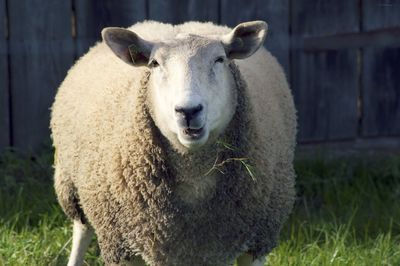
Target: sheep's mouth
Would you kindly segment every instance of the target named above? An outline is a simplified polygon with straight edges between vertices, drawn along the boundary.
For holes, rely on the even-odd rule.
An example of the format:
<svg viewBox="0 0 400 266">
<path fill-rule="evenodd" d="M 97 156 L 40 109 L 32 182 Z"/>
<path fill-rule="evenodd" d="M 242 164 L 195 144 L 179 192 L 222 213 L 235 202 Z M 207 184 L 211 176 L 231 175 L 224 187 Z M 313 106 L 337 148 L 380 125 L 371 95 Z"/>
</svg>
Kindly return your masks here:
<svg viewBox="0 0 400 266">
<path fill-rule="evenodd" d="M 180 129 L 178 135 L 179 142 L 184 146 L 190 149 L 196 149 L 202 146 L 207 142 L 209 134 L 209 132 L 205 124 L 204 126 L 200 128 L 186 127 Z"/>
<path fill-rule="evenodd" d="M 194 140 L 199 139 L 202 137 L 203 137 L 205 130 L 204 132 L 204 127 L 203 127 L 196 129 L 188 127 L 182 130 L 183 135 L 187 138 Z"/>
</svg>

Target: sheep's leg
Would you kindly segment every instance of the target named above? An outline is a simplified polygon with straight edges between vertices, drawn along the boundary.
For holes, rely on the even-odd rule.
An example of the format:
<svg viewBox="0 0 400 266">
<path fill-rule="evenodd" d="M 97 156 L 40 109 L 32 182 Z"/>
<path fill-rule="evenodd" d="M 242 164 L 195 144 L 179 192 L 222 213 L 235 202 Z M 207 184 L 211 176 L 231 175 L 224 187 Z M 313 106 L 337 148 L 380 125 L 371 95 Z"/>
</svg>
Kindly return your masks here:
<svg viewBox="0 0 400 266">
<path fill-rule="evenodd" d="M 247 253 L 245 253 L 243 254 L 237 258 L 237 265 L 240 266 L 264 266 L 266 262 L 266 258 L 264 257 L 259 258 L 255 260 L 253 260 L 253 256 Z"/>
<path fill-rule="evenodd" d="M 79 220 L 74 220 L 73 229 L 73 236 L 71 253 L 69 259 L 68 266 L 79 266 L 83 264 L 84 258 L 85 253 L 89 245 L 92 238 L 94 232 L 92 228 L 89 226 L 84 224 Z"/>
</svg>

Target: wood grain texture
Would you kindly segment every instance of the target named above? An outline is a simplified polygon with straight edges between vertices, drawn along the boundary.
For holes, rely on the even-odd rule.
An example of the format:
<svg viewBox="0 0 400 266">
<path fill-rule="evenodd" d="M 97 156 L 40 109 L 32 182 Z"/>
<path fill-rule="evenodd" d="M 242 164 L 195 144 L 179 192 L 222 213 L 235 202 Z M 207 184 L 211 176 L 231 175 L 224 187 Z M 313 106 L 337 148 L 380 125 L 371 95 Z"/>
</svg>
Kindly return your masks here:
<svg viewBox="0 0 400 266">
<path fill-rule="evenodd" d="M 362 132 L 362 136 L 387 136 L 400 135 L 400 48 L 370 48 L 364 50 L 363 71 L 363 109 Z"/>
<path fill-rule="evenodd" d="M 95 42 L 101 40 L 101 30 L 105 27 L 113 26 L 116 27 L 127 27 L 139 21 L 145 20 L 147 18 L 146 13 L 146 0 L 120 0 L 116 1 L 108 0 L 74 0 L 75 20 L 76 34 L 77 56 L 78 57 L 85 53 Z"/>
<path fill-rule="evenodd" d="M 188 21 L 212 21 L 218 23 L 219 11 L 218 5 L 218 1 L 214 0 L 189 0 L 185 1 L 177 0 L 148 0 L 149 14 L 149 19 L 163 22 L 167 23 L 178 24 Z"/>
<path fill-rule="evenodd" d="M 362 26 L 363 30 L 366 31 L 383 28 L 391 27 L 400 26 L 400 1 L 396 0 L 362 0 L 362 9 L 363 13 Z"/>
<path fill-rule="evenodd" d="M 329 0 L 317 0 L 313 1 L 305 0 L 291 0 L 292 8 L 292 19 L 291 26 L 293 35 L 300 35 L 299 37 L 332 35 L 338 33 L 356 32 L 359 31 L 359 10 L 358 1 L 354 0 L 345 1 Z"/>
<path fill-rule="evenodd" d="M 289 50 L 290 46 L 289 27 L 289 0 L 282 0 L 278 1 L 274 0 L 257 0 L 253 1 L 239 0 L 221 0 L 221 24 L 225 24 L 232 27 L 236 26 L 239 23 L 252 20 L 263 20 L 267 22 L 269 27 L 267 37 L 265 42 L 265 46 L 278 60 L 283 66 L 288 77 L 289 77 Z"/>
<path fill-rule="evenodd" d="M 292 17 L 291 22 L 293 47 L 291 71 L 292 75 L 292 85 L 299 118 L 299 132 L 298 137 L 300 142 L 322 141 L 355 138 L 357 133 L 358 120 L 357 116 L 358 82 L 357 50 L 351 50 L 316 52 L 305 52 L 299 49 L 304 38 L 342 33 L 355 32 L 359 31 L 359 9 L 356 1 L 317 0 L 319 1 L 293 0 L 292 5 Z"/>
<path fill-rule="evenodd" d="M 241 22 L 260 19 L 270 24 L 265 45 L 284 67 L 290 81 L 299 115 L 299 141 L 303 143 L 349 140 L 359 137 L 400 137 L 400 48 L 398 44 L 400 24 L 400 0 L 353 0 L 349 1 L 321 0 L 310 1 L 306 0 L 186 0 L 74 0 L 52 1 L 28 0 L 0 0 L 0 149 L 13 144 L 17 149 L 26 150 L 37 147 L 49 137 L 49 110 L 56 90 L 74 60 L 87 51 L 90 46 L 101 39 L 100 33 L 103 28 L 109 26 L 127 27 L 139 21 L 150 19 L 176 24 L 191 20 L 211 21 L 233 27 Z M 359 113 L 357 100 L 361 103 L 361 127 L 358 131 Z"/>
<path fill-rule="evenodd" d="M 22 0 L 18 1 L 8 1 L 11 84 L 12 102 L 12 119 L 14 147 L 24 150 L 34 149 L 40 146 L 45 140 L 49 139 L 49 109 L 53 101 L 56 90 L 73 61 L 73 43 L 71 33 L 71 1 L 51 1 L 29 0 Z"/>
<path fill-rule="evenodd" d="M 357 98 L 358 94 L 357 89 L 358 84 L 357 75 L 357 51 L 331 51 L 329 52 L 317 53 L 313 54 L 297 53 L 293 55 L 293 65 L 298 67 L 293 70 L 292 83 L 296 105 L 298 110 L 299 128 L 298 138 L 302 142 L 308 142 L 355 138 L 357 133 Z"/>
<path fill-rule="evenodd" d="M 362 136 L 400 136 L 400 46 L 395 47 L 376 47 L 368 48 L 363 50 L 363 76 L 362 80 L 363 86 L 362 94 L 363 100 L 363 109 L 362 132 Z M 400 2 L 393 0 L 364 0 L 362 5 L 363 13 L 363 30 L 373 30 L 383 28 L 400 27 Z"/>
<path fill-rule="evenodd" d="M 302 48 L 306 51 L 310 52 L 332 50 L 352 49 L 356 48 L 375 47 L 400 47 L 400 25 L 397 27 L 376 29 L 365 32 L 348 33 L 331 35 L 330 36 L 314 37 L 310 37 L 304 38 L 303 44 Z"/>
<path fill-rule="evenodd" d="M 0 18 L 4 18 L 1 22 L 0 33 L 0 151 L 11 144 L 10 139 L 10 124 L 9 117 L 10 119 L 9 108 L 9 93 L 8 70 L 8 59 L 7 61 L 8 53 L 8 47 L 6 37 L 6 5 L 5 0 L 0 0 Z"/>
</svg>

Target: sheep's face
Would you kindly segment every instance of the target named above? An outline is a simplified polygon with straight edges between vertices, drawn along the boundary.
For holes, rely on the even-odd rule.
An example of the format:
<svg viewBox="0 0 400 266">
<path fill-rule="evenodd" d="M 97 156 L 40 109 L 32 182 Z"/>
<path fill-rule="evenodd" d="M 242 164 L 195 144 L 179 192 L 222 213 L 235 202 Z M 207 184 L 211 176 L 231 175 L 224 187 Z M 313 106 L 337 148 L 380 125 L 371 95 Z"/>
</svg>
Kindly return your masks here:
<svg viewBox="0 0 400 266">
<path fill-rule="evenodd" d="M 108 28 L 103 31 L 103 37 L 106 42 L 117 55 L 127 63 L 137 66 L 149 66 L 151 73 L 149 83 L 149 100 L 151 113 L 155 123 L 165 137 L 175 146 L 184 147 L 188 149 L 195 149 L 215 140 L 225 129 L 234 115 L 237 100 L 234 79 L 229 67 L 230 60 L 246 58 L 254 53 L 263 42 L 266 32 L 266 23 L 258 21 L 239 24 L 231 33 L 221 36 L 199 36 L 191 34 L 178 34 L 174 39 L 155 42 L 144 40 L 131 31 L 117 28 Z"/>
<path fill-rule="evenodd" d="M 201 146 L 207 142 L 210 136 L 217 136 L 226 126 L 232 118 L 235 108 L 235 93 L 233 79 L 228 66 L 229 61 L 226 57 L 222 44 L 217 41 L 202 37 L 190 35 L 181 35 L 172 41 L 160 44 L 153 51 L 151 59 L 150 97 L 153 109 L 153 118 L 163 134 L 170 140 L 178 139 L 179 143 L 189 148 L 193 148 Z"/>
</svg>

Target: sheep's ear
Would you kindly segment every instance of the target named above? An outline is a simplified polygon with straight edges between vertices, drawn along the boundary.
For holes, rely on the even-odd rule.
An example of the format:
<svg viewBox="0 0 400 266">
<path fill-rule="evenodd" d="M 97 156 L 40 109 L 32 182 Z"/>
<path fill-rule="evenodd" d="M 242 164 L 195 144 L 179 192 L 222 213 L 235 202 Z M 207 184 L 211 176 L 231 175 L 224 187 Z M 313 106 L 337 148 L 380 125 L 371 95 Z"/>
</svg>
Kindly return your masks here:
<svg viewBox="0 0 400 266">
<path fill-rule="evenodd" d="M 140 66 L 147 65 L 149 60 L 150 55 L 154 44 L 139 37 L 138 35 L 131 31 L 126 29 L 113 27 L 109 27 L 102 30 L 102 37 L 104 41 L 118 57 L 128 64 L 136 66 Z"/>
<path fill-rule="evenodd" d="M 222 43 L 224 47 L 227 57 L 231 59 L 243 59 L 248 57 L 255 53 L 263 43 L 265 39 L 267 32 L 268 27 L 266 22 L 262 21 L 252 21 L 250 22 L 245 22 L 238 25 L 228 34 L 224 35 L 222 38 Z"/>
</svg>

